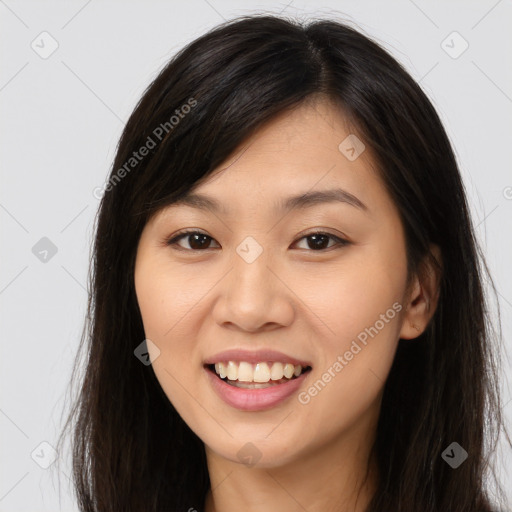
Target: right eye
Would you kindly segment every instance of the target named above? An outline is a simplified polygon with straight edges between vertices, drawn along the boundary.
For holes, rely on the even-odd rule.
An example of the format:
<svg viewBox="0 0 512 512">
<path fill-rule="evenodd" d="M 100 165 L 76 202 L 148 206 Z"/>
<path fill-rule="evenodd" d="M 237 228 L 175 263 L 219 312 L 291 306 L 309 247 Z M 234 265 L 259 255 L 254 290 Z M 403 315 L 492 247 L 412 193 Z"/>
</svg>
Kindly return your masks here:
<svg viewBox="0 0 512 512">
<path fill-rule="evenodd" d="M 211 248 L 207 246 L 209 245 L 210 241 L 215 240 L 207 234 L 197 231 L 192 231 L 184 231 L 180 233 L 168 240 L 166 240 L 166 245 L 170 246 L 174 246 L 178 250 L 188 250 L 199 251 Z M 178 244 L 182 239 L 187 240 L 189 247 L 184 247 Z"/>
</svg>

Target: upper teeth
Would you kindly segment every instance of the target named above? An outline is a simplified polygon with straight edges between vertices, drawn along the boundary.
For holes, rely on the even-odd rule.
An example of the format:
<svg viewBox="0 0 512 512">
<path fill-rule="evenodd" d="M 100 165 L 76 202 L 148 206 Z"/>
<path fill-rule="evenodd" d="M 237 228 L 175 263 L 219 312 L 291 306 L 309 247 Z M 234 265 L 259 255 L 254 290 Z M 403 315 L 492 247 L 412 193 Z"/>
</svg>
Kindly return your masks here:
<svg viewBox="0 0 512 512">
<path fill-rule="evenodd" d="M 279 380 L 285 377 L 291 379 L 294 375 L 299 376 L 302 371 L 302 366 L 288 363 L 284 364 L 280 362 L 269 363 L 265 362 L 260 362 L 254 365 L 247 362 L 240 362 L 228 361 L 227 363 L 221 362 L 215 364 L 215 371 L 222 378 L 226 377 L 230 380 L 236 380 L 244 382 L 268 382 L 271 380 Z"/>
</svg>

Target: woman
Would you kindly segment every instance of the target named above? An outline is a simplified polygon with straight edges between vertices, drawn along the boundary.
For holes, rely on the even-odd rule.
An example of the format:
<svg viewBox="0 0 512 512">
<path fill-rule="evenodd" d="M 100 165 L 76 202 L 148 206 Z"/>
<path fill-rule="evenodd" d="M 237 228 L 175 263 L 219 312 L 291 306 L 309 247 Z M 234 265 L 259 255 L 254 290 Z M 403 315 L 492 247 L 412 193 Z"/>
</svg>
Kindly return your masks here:
<svg viewBox="0 0 512 512">
<path fill-rule="evenodd" d="M 271 16 L 249 16 L 227 22 L 194 41 L 177 54 L 147 89 L 124 129 L 109 180 L 103 190 L 94 248 L 88 322 L 83 339 L 87 362 L 79 396 L 66 424 L 73 427 L 74 478 L 80 510 L 179 511 L 291 510 L 380 511 L 491 511 L 493 506 L 484 486 L 487 459 L 486 435 L 499 433 L 501 422 L 493 330 L 483 292 L 482 263 L 454 153 L 435 110 L 417 84 L 387 52 L 357 31 L 333 20 L 303 24 Z"/>
</svg>

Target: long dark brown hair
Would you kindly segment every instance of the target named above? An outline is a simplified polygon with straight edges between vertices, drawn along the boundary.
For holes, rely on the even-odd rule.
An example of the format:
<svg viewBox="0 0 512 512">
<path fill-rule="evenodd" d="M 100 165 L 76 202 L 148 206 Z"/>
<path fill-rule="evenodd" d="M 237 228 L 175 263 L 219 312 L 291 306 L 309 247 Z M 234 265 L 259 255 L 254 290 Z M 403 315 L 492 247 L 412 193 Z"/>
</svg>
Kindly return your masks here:
<svg viewBox="0 0 512 512">
<path fill-rule="evenodd" d="M 401 65 L 378 44 L 345 23 L 318 19 L 306 23 L 268 15 L 252 15 L 230 20 L 187 45 L 175 55 L 147 88 L 128 121 L 120 139 L 107 186 L 103 187 L 90 270 L 88 313 L 71 380 L 77 391 L 59 442 L 61 447 L 66 433 L 71 433 L 74 490 L 81 511 L 201 511 L 210 484 L 203 443 L 180 417 L 160 387 L 151 366 L 144 365 L 133 353 L 145 337 L 134 288 L 134 265 L 139 236 L 151 216 L 189 191 L 227 158 L 266 121 L 316 95 L 325 95 L 340 109 L 374 153 L 379 172 L 400 213 L 405 230 L 409 271 L 416 272 L 431 243 L 439 246 L 443 257 L 439 305 L 425 332 L 413 342 L 401 340 L 385 388 L 374 451 L 377 457 L 380 480 L 367 512 L 482 512 L 492 510 L 497 496 L 505 499 L 498 483 L 496 496 L 489 496 L 487 477 L 503 423 L 499 396 L 499 343 L 502 338 L 500 317 L 492 318 L 485 285 L 496 291 L 474 233 L 460 172 L 449 139 L 431 102 Z M 454 470 L 441 455 L 455 441 L 469 454 L 466 460 Z M 148 148 L 147 154 L 133 159 L 142 146 Z"/>
</svg>

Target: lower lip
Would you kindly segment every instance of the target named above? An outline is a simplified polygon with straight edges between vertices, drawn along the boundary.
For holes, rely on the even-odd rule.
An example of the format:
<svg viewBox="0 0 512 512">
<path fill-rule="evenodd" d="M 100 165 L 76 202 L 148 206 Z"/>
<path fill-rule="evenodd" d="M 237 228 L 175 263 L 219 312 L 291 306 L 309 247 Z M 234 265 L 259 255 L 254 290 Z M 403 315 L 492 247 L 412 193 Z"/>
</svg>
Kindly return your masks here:
<svg viewBox="0 0 512 512">
<path fill-rule="evenodd" d="M 209 369 L 205 369 L 212 386 L 221 399 L 229 405 L 240 410 L 247 411 L 259 411 L 269 409 L 276 406 L 284 401 L 297 391 L 304 381 L 309 371 L 301 374 L 300 376 L 287 382 L 271 386 L 267 388 L 254 389 L 240 388 L 228 384 L 211 371 Z"/>
</svg>

